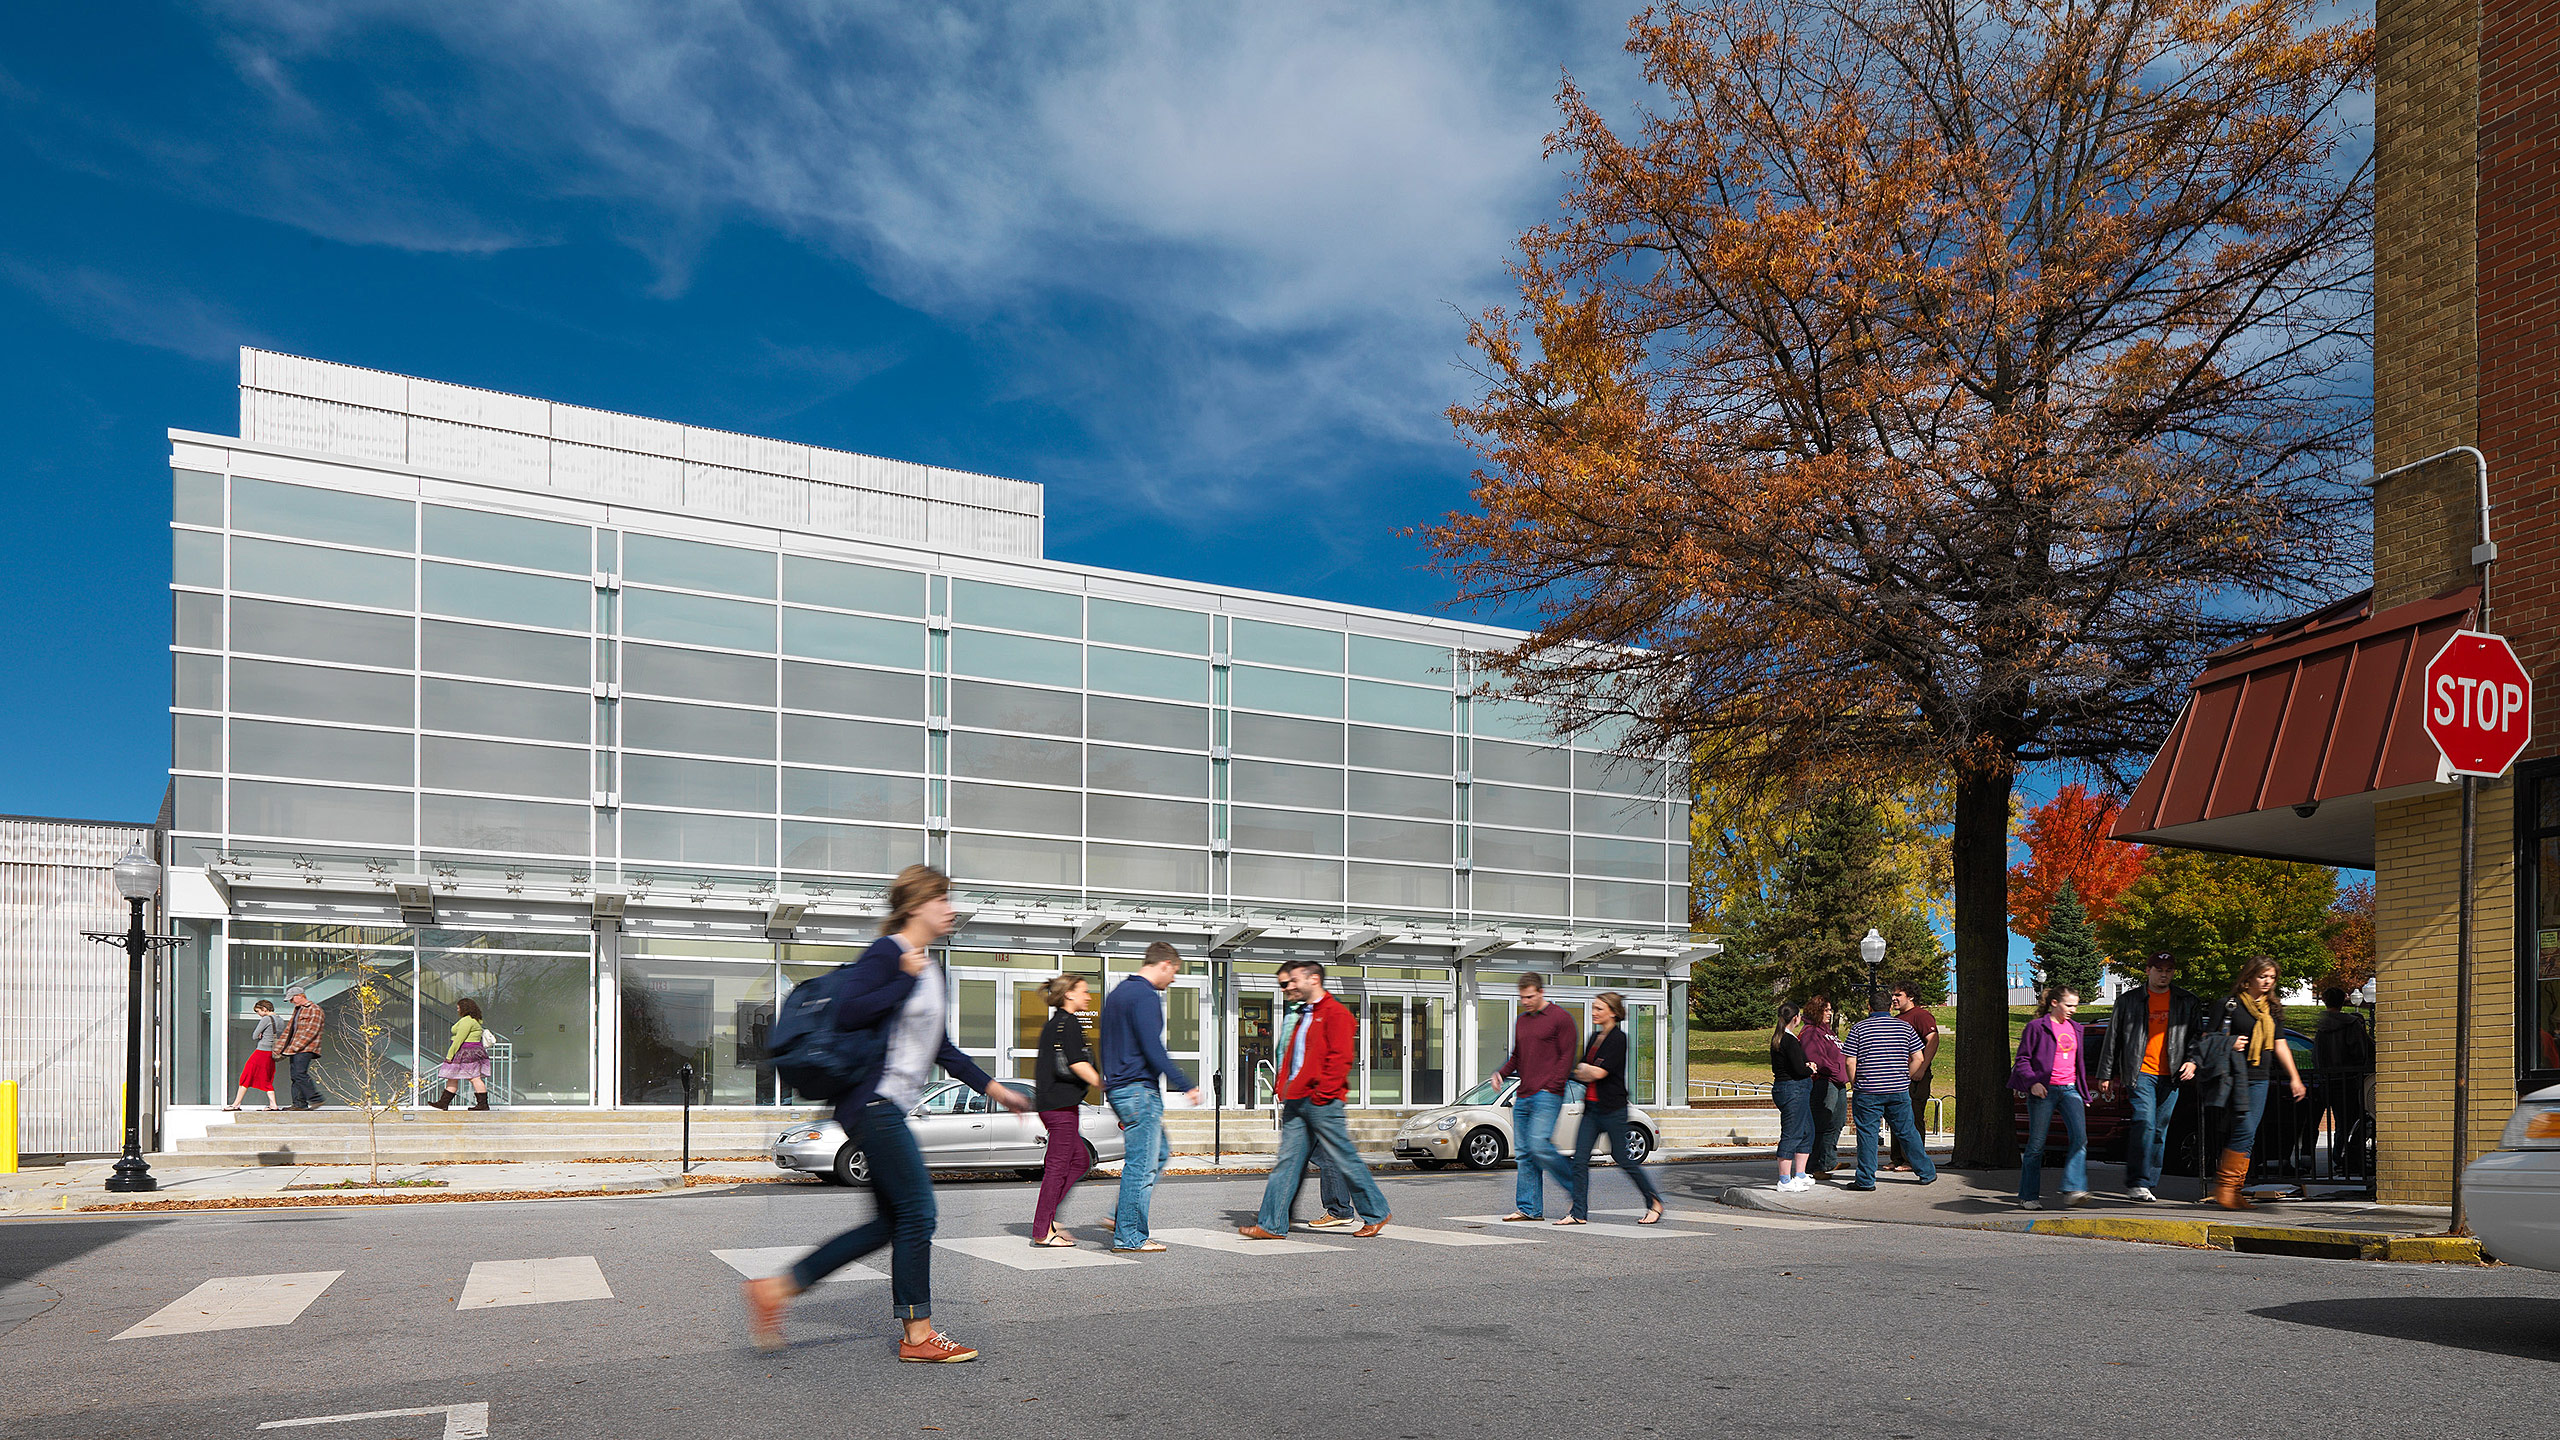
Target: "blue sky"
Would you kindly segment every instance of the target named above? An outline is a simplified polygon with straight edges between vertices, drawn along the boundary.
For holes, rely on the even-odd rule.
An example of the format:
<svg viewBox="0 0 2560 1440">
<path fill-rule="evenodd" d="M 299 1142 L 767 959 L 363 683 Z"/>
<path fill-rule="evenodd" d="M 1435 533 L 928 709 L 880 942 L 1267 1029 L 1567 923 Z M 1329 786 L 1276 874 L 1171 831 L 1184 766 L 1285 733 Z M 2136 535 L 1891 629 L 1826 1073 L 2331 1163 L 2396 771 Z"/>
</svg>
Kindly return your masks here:
<svg viewBox="0 0 2560 1440">
<path fill-rule="evenodd" d="M 1604 89 L 1630 82 L 1622 8 L 1294 5 L 1219 16 L 1192 5 L 492 4 L 461 0 L 224 0 L 206 5 L 35 8 L 0 64 L 0 309 L 12 535 L 0 587 L 16 618 L 0 812 L 139 818 L 155 812 L 165 776 L 166 428 L 236 433 L 236 347 L 242 344 L 1044 482 L 1053 556 L 1402 609 L 1437 611 L 1452 591 L 1403 532 L 1464 502 L 1468 464 L 1441 411 L 1466 393 L 1464 318 L 1502 300 L 1512 239 L 1554 209 L 1559 181 L 1539 151 L 1563 68 Z"/>
</svg>

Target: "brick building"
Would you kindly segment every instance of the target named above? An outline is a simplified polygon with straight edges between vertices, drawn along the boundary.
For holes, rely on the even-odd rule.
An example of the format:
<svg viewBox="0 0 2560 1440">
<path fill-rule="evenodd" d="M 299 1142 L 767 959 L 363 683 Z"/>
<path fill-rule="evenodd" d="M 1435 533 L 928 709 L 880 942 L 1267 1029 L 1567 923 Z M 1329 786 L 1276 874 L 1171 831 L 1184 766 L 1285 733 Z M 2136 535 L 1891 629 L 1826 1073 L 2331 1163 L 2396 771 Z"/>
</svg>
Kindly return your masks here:
<svg viewBox="0 0 2560 1440">
<path fill-rule="evenodd" d="M 2560 94 L 2549 81 L 2560 50 L 2545 7 L 2511 0 L 2382 0 L 2378 12 L 2374 588 L 2218 656 L 2126 811 L 2122 837 L 2375 869 L 2379 1009 L 2376 1108 L 2384 1201 L 2441 1202 L 2449 1195 L 2452 1156 L 2460 803 L 2421 727 L 2418 674 L 2449 633 L 2464 628 L 2504 633 L 2537 680 L 2535 743 L 2509 777 L 2480 787 L 2474 908 L 2470 1154 L 2492 1147 L 2518 1090 L 2560 1082 L 2560 730 L 2553 661 L 2560 656 L 2560 517 L 2549 504 L 2560 453 L 2547 416 L 2560 401 L 2560 189 Z"/>
</svg>

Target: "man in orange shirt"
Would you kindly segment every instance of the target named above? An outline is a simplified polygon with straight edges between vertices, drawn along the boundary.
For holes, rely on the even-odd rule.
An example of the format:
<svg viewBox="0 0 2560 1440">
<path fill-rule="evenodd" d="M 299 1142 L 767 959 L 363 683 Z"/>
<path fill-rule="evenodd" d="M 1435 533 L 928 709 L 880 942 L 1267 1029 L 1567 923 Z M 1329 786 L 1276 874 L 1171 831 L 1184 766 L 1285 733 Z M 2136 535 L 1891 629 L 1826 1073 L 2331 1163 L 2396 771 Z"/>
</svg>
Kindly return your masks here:
<svg viewBox="0 0 2560 1440">
<path fill-rule="evenodd" d="M 2188 1049 L 2200 1006 L 2194 993 L 2174 985 L 2176 958 L 2165 952 L 2152 955 L 2145 965 L 2145 986 L 2117 996 L 2105 1044 L 2097 1046 L 2090 1072 L 2102 1096 L 2111 1097 L 2121 1083 L 2127 1091 L 2130 1114 L 2124 1161 L 2127 1199 L 2147 1203 L 2158 1199 L 2152 1188 L 2159 1180 L 2164 1166 L 2167 1128 L 2178 1099 L 2178 1084 L 2193 1078 L 2196 1068 Z"/>
</svg>

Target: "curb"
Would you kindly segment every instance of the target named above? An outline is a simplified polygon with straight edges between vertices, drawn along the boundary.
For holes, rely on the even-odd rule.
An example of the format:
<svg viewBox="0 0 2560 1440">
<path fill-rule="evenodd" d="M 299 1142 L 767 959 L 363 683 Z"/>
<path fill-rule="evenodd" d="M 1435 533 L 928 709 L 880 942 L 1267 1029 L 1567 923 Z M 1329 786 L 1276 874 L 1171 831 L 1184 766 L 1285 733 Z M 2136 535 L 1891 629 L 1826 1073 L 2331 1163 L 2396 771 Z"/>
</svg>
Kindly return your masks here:
<svg viewBox="0 0 2560 1440">
<path fill-rule="evenodd" d="M 2438 1235 L 2414 1235 L 2217 1220 L 2118 1215 L 1902 1219 L 1799 1209 L 1778 1203 L 1763 1190 L 1731 1186 L 1717 1197 L 1720 1203 L 1738 1208 L 1810 1218 L 2100 1239 L 2240 1253 L 2355 1259 L 2381 1262 L 2487 1264 L 2477 1239 Z"/>
<path fill-rule="evenodd" d="M 594 1197 L 657 1193 L 683 1188 L 683 1178 L 670 1176 L 607 1181 L 581 1188 L 471 1191 L 325 1191 L 196 1197 L 174 1196 L 166 1199 L 66 1205 L 26 1213 L 46 1215 L 64 1213 L 135 1213 L 142 1212 L 452 1203 Z"/>
</svg>

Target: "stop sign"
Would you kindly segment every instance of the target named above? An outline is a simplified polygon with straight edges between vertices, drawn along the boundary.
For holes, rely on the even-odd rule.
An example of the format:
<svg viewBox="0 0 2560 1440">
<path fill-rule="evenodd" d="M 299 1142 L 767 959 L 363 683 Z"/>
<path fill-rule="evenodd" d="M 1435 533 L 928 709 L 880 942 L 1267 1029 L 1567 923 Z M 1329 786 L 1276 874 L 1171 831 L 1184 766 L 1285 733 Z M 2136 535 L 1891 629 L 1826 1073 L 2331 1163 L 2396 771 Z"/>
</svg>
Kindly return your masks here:
<svg viewBox="0 0 2560 1440">
<path fill-rule="evenodd" d="M 2425 669 L 2425 728 L 2453 773 L 2493 778 L 2504 773 L 2531 740 L 2531 679 L 2502 636 L 2462 630 L 2451 636 Z"/>
</svg>

